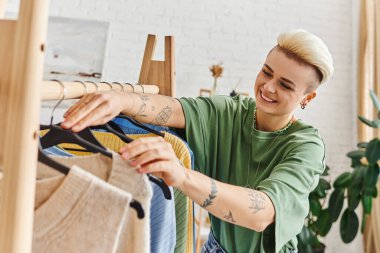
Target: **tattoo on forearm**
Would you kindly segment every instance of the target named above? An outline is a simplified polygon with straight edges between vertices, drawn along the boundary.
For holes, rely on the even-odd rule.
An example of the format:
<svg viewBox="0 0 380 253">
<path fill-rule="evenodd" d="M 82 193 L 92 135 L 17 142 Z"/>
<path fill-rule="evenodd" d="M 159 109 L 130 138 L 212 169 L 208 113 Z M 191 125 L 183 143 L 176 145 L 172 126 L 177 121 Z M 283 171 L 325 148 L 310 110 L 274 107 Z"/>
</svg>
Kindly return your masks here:
<svg viewBox="0 0 380 253">
<path fill-rule="evenodd" d="M 150 97 L 146 95 L 139 95 L 140 98 L 142 102 L 141 103 L 138 111 L 135 116 L 134 114 L 132 117 L 140 116 L 141 117 L 146 117 L 148 116 L 144 113 L 146 108 L 146 101 L 150 100 Z"/>
<path fill-rule="evenodd" d="M 205 208 L 213 204 L 213 201 L 216 197 L 217 192 L 217 188 L 216 181 L 213 179 L 211 179 L 211 192 L 208 197 L 201 206 L 201 207 Z"/>
<path fill-rule="evenodd" d="M 225 220 L 231 223 L 236 223 L 236 221 L 234 219 L 231 211 L 229 211 L 229 214 L 222 217 L 225 219 Z"/>
<path fill-rule="evenodd" d="M 158 123 L 156 124 L 162 125 L 166 123 L 169 119 L 172 113 L 172 111 L 171 107 L 167 106 L 160 111 L 162 112 L 159 112 L 156 118 L 155 117 L 155 121 Z"/>
<path fill-rule="evenodd" d="M 257 213 L 259 211 L 265 209 L 265 199 L 261 194 L 257 192 L 252 189 L 247 189 L 248 195 L 249 196 L 250 204 L 249 209 L 253 209 L 252 210 L 253 213 Z"/>
</svg>

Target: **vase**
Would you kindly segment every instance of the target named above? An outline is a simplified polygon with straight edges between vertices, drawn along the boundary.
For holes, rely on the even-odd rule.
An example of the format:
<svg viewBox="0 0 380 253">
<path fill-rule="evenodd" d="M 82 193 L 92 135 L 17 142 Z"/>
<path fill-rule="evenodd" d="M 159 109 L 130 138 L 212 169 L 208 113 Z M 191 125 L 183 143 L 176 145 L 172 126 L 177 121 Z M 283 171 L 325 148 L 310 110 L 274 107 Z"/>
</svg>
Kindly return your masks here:
<svg viewBox="0 0 380 253">
<path fill-rule="evenodd" d="M 216 95 L 217 95 L 218 91 L 217 93 L 217 78 L 214 78 L 214 83 L 210 93 L 211 96 Z"/>
</svg>

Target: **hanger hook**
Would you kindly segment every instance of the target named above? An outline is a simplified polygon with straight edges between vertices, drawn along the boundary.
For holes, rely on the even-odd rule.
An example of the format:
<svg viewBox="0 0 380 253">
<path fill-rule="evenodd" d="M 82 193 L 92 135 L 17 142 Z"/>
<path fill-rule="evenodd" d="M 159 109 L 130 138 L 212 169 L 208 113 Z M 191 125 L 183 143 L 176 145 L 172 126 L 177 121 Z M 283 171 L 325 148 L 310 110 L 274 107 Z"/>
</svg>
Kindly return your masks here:
<svg viewBox="0 0 380 253">
<path fill-rule="evenodd" d="M 113 84 L 116 84 L 120 86 L 122 90 L 123 94 L 124 92 L 124 87 L 121 83 L 117 82 L 113 82 Z"/>
<path fill-rule="evenodd" d="M 113 87 L 110 83 L 103 81 L 99 83 L 104 83 L 108 85 L 110 88 L 110 90 L 113 90 Z"/>
<path fill-rule="evenodd" d="M 84 81 L 90 83 L 96 86 L 97 90 L 98 93 L 100 90 L 100 88 L 98 84 L 92 81 Z"/>
<path fill-rule="evenodd" d="M 50 125 L 52 125 L 53 121 L 54 113 L 56 109 L 65 98 L 66 94 L 66 86 L 60 81 L 55 79 L 51 80 L 54 81 L 58 83 L 62 86 L 62 96 L 60 100 L 58 102 L 54 107 L 51 113 Z"/>
<path fill-rule="evenodd" d="M 88 93 L 88 88 L 86 84 L 85 83 L 85 82 L 79 80 L 75 80 L 77 81 L 73 81 L 76 82 L 80 83 L 84 86 L 85 90 L 85 94 L 83 95 L 87 95 Z"/>
<path fill-rule="evenodd" d="M 132 87 L 133 91 L 134 94 L 135 92 L 134 85 L 133 85 L 130 83 L 125 83 L 126 85 L 130 85 Z"/>
<path fill-rule="evenodd" d="M 139 85 L 142 89 L 142 93 L 145 93 L 145 89 L 144 89 L 143 85 L 142 85 L 138 83 L 135 85 Z"/>
</svg>

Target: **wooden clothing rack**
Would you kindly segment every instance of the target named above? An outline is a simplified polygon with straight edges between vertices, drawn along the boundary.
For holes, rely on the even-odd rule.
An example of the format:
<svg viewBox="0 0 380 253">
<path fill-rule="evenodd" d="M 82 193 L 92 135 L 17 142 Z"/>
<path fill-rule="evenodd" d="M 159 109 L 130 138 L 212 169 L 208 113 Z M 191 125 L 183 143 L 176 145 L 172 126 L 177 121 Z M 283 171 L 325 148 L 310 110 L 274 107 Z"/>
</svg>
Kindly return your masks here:
<svg viewBox="0 0 380 253">
<path fill-rule="evenodd" d="M 27 253 L 31 252 L 33 226 L 33 217 L 35 190 L 35 183 L 37 160 L 37 147 L 39 124 L 39 116 L 41 100 L 60 99 L 62 95 L 62 86 L 54 81 L 43 81 L 43 61 L 48 12 L 48 2 L 44 0 L 21 0 L 18 20 L 10 20 L 0 19 L 0 113 L 0 167 L 3 173 L 0 208 L 0 252 L 13 253 Z M 148 35 L 139 81 L 142 85 L 132 85 L 113 83 L 99 83 L 95 86 L 87 85 L 87 90 L 80 82 L 64 82 L 66 90 L 65 98 L 79 98 L 87 92 L 96 92 L 99 85 L 99 90 L 113 89 L 128 92 L 158 93 L 174 97 L 175 76 L 174 63 L 174 38 L 170 36 L 165 36 L 165 61 L 156 61 L 152 59 L 155 47 L 156 39 L 155 35 Z M 0 18 L 4 15 L 6 0 L 0 0 Z"/>
</svg>

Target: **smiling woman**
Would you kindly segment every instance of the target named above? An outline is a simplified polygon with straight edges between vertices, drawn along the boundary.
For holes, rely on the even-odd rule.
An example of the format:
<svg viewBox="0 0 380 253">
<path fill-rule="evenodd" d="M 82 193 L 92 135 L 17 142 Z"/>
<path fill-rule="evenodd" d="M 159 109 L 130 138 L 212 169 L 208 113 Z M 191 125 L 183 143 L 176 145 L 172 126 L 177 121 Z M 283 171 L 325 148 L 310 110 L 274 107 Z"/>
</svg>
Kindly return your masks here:
<svg viewBox="0 0 380 253">
<path fill-rule="evenodd" d="M 316 95 L 315 89 L 333 74 L 333 61 L 328 49 L 320 39 L 311 33 L 301 30 L 295 30 L 281 34 L 278 38 L 278 43 L 269 53 L 255 82 L 255 98 L 219 96 L 175 99 L 159 95 L 139 95 L 131 93 L 98 93 L 86 95 L 66 113 L 63 127 L 79 131 L 85 127 L 107 121 L 121 112 L 143 122 L 163 125 L 176 128 L 187 140 L 195 156 L 195 171 L 188 170 L 179 163 L 171 146 L 160 137 L 142 138 L 127 145 L 119 151 L 124 159 L 132 160 L 140 173 L 150 173 L 162 177 L 168 185 L 175 186 L 210 213 L 212 230 L 202 252 L 297 252 L 296 235 L 301 232 L 305 217 L 309 212 L 308 195 L 316 186 L 325 166 L 324 160 L 325 156 L 324 143 L 315 128 L 297 119 L 293 114 L 298 106 L 304 108 Z M 167 116 L 164 120 L 160 116 L 163 111 Z M 144 105 L 143 112 L 140 105 Z"/>
</svg>

